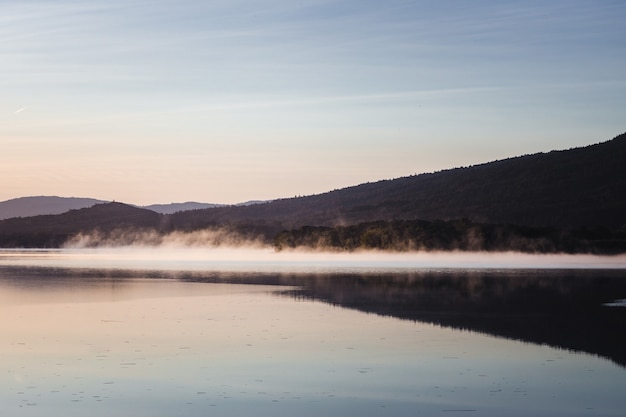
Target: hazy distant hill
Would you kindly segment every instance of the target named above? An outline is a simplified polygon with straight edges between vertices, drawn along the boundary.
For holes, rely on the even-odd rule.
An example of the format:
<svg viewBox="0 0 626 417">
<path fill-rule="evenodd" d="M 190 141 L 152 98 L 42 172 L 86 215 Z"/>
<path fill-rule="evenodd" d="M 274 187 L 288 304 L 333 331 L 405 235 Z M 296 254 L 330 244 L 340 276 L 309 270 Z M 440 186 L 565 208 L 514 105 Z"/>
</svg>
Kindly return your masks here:
<svg viewBox="0 0 626 417">
<path fill-rule="evenodd" d="M 170 214 L 175 213 L 181 211 L 185 211 L 202 209 L 219 207 L 226 206 L 222 204 L 201 203 L 197 202 L 186 202 L 182 203 L 156 204 L 141 207 L 143 208 L 154 211 L 158 213 L 165 214 Z"/>
<path fill-rule="evenodd" d="M 261 200 L 251 200 L 249 201 L 248 201 L 236 204 L 236 206 L 247 206 L 252 205 L 263 204 L 271 201 Z"/>
<path fill-rule="evenodd" d="M 140 206 L 140 207 L 163 214 L 171 214 L 184 211 L 198 210 L 210 208 L 227 207 L 230 205 L 224 204 L 189 202 L 185 202 L 183 203 L 155 204 L 144 206 Z M 236 204 L 236 206 L 246 206 L 264 203 L 265 201 L 253 200 Z"/>
<path fill-rule="evenodd" d="M 303 226 L 323 226 L 346 225 L 379 220 L 417 219 L 426 220 L 447 220 L 465 218 L 475 222 L 540 226 L 571 227 L 593 226 L 622 227 L 626 225 L 626 133 L 609 141 L 576 149 L 528 155 L 467 167 L 365 184 L 306 197 L 277 200 L 264 204 L 240 207 L 224 207 L 173 214 L 170 220 L 173 224 L 186 227 L 200 227 L 211 224 L 263 224 L 269 227 L 290 229 Z"/>
<path fill-rule="evenodd" d="M 93 205 L 102 203 L 105 201 L 88 198 L 71 198 L 52 196 L 34 196 L 32 197 L 23 197 L 0 202 L 0 220 L 15 217 L 26 217 L 47 214 L 59 214 L 74 209 L 79 209 L 93 206 Z"/>
</svg>

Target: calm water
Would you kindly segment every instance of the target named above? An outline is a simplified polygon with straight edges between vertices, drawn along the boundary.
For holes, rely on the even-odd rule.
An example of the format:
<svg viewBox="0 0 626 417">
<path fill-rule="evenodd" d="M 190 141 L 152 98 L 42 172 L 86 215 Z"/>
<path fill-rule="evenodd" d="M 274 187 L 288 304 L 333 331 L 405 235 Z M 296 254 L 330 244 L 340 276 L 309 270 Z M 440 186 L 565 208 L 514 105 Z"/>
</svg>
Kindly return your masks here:
<svg viewBox="0 0 626 417">
<path fill-rule="evenodd" d="M 622 416 L 626 407 L 626 349 L 624 338 L 626 319 L 626 269 L 623 258 L 530 258 L 460 255 L 451 258 L 403 255 L 397 257 L 300 255 L 276 257 L 264 252 L 250 252 L 241 260 L 241 252 L 157 251 L 117 251 L 0 251 L 0 415 L 15 416 L 222 416 L 403 416 L 455 414 L 490 416 Z"/>
</svg>

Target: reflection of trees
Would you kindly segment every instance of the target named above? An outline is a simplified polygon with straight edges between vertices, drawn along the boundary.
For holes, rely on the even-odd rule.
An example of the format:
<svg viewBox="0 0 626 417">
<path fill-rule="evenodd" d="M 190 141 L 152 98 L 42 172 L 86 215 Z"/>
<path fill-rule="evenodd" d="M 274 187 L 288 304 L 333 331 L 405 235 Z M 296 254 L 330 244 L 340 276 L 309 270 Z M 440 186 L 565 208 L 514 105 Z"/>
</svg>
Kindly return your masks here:
<svg viewBox="0 0 626 417">
<path fill-rule="evenodd" d="M 293 293 L 349 308 L 405 319 L 482 332 L 498 336 L 597 354 L 611 359 L 626 367 L 626 350 L 621 335 L 626 327 L 626 309 L 604 307 L 604 303 L 626 295 L 626 277 L 623 271 L 481 271 L 467 272 L 443 271 L 419 273 L 372 275 L 322 275 L 296 279 L 302 285 L 302 289 Z"/>
</svg>

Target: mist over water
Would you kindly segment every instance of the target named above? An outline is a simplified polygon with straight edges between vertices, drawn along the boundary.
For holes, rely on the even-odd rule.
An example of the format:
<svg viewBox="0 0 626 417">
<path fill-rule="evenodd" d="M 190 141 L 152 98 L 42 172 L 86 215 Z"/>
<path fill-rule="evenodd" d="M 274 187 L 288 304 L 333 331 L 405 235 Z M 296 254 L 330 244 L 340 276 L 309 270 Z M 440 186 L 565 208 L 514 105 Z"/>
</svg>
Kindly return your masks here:
<svg viewBox="0 0 626 417">
<path fill-rule="evenodd" d="M 119 247 L 160 248 L 215 248 L 219 247 L 238 248 L 261 248 L 268 245 L 261 240 L 263 239 L 250 236 L 244 236 L 240 233 L 223 228 L 213 228 L 186 232 L 176 231 L 164 233 L 153 230 L 124 230 L 118 229 L 105 233 L 94 231 L 87 234 L 81 233 L 71 238 L 63 247 L 68 248 L 94 248 L 98 247 L 113 248 Z"/>
<path fill-rule="evenodd" d="M 188 232 L 176 231 L 168 233 L 142 230 L 116 230 L 106 233 L 94 232 L 78 235 L 69 240 L 61 250 L 43 250 L 21 251 L 25 256 L 11 256 L 11 251 L 0 251 L 0 263 L 18 262 L 24 264 L 34 262 L 66 267 L 82 267 L 87 264 L 94 267 L 109 267 L 147 269 L 171 269 L 249 271 L 302 271 L 373 270 L 442 269 L 446 268 L 487 269 L 626 269 L 626 255 L 556 254 L 534 254 L 518 252 L 481 252 L 455 251 L 443 252 L 419 250 L 398 252 L 373 250 L 351 251 L 329 251 L 303 248 L 278 250 L 262 239 L 225 228 L 216 228 Z"/>
<path fill-rule="evenodd" d="M 0 250 L 0 265 L 6 265 L 111 268 L 165 270 L 217 270 L 240 271 L 320 272 L 380 270 L 443 269 L 626 269 L 626 255 L 605 256 L 587 255 L 558 255 L 530 254 L 507 252 L 500 253 L 484 252 L 412 252 L 392 253 L 376 251 L 351 252 L 289 251 L 277 251 L 267 246 L 184 246 L 170 243 L 157 246 L 129 246 L 86 248 L 68 248 L 57 250 Z"/>
</svg>

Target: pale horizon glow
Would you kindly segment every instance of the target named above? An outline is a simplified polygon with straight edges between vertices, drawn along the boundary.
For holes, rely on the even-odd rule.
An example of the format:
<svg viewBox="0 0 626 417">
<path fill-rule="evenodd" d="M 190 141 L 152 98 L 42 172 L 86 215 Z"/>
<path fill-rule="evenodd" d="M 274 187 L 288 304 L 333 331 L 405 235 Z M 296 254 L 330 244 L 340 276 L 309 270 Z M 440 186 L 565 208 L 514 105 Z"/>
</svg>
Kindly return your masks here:
<svg viewBox="0 0 626 417">
<path fill-rule="evenodd" d="M 104 3 L 93 0 L 11 0 L 0 3 L 0 202 L 18 197 L 48 195 L 94 198 L 140 205 L 192 201 L 229 204 L 315 194 L 358 184 L 492 161 L 525 154 L 583 146 L 608 140 L 626 131 L 622 109 L 626 108 L 626 26 L 626 3 L 613 1 L 559 0 L 550 2 L 509 0 L 384 2 L 306 0 L 295 3 L 276 0 L 180 1 L 113 0 Z"/>
</svg>

